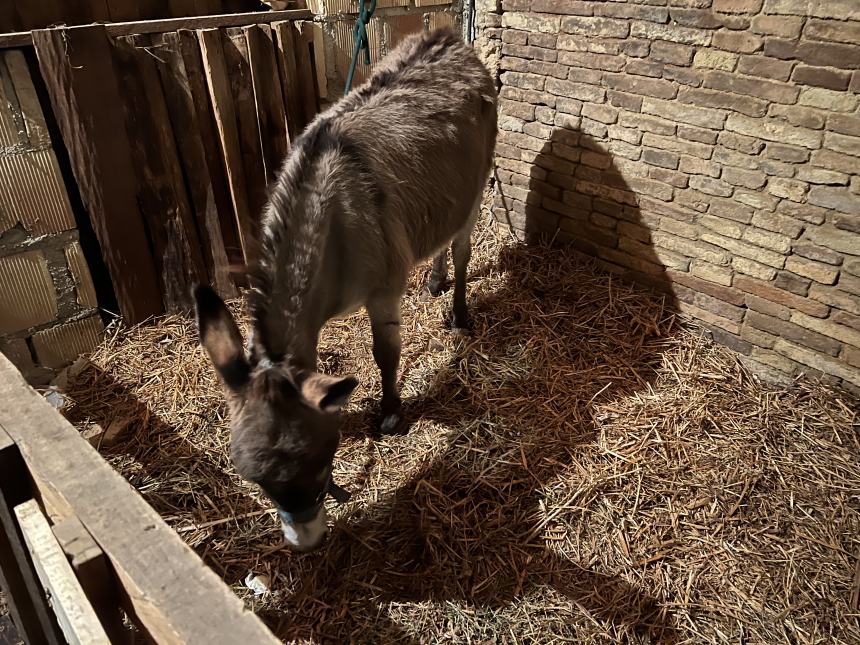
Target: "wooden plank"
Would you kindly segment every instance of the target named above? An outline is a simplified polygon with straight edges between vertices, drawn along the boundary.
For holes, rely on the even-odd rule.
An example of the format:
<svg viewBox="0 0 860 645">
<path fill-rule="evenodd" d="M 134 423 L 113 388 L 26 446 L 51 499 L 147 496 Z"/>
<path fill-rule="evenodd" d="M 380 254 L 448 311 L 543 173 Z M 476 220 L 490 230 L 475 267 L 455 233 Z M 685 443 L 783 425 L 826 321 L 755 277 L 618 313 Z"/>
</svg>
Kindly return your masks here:
<svg viewBox="0 0 860 645">
<path fill-rule="evenodd" d="M 70 645 L 82 644 L 91 645 L 101 644 L 110 645 L 110 641 L 78 581 L 72 568 L 52 533 L 50 526 L 35 500 L 30 500 L 15 507 L 14 511 L 38 575 L 44 587 L 50 594 L 53 608 L 65 636 Z"/>
<path fill-rule="evenodd" d="M 59 644 L 62 638 L 33 567 L 24 539 L 13 513 L 14 507 L 32 497 L 28 472 L 17 446 L 8 434 L 0 427 L 0 585 L 7 595 L 12 617 L 25 642 Z"/>
<path fill-rule="evenodd" d="M 231 84 L 238 127 L 239 140 L 248 198 L 248 205 L 255 233 L 263 209 L 267 200 L 267 188 L 265 168 L 251 74 L 247 41 L 241 28 L 229 28 L 223 31 L 223 44 L 224 58 Z"/>
<path fill-rule="evenodd" d="M 190 31 L 165 33 L 153 45 L 153 52 L 171 119 L 192 209 L 196 219 L 205 262 L 210 281 L 222 297 L 234 297 L 237 293 L 230 279 L 229 263 L 222 224 L 226 224 L 230 240 L 238 247 L 234 221 L 222 165 L 215 142 L 216 133 L 210 110 L 197 40 Z"/>
<path fill-rule="evenodd" d="M 53 534 L 72 567 L 84 593 L 94 609 L 112 644 L 132 642 L 132 633 L 124 627 L 115 578 L 107 557 L 77 517 L 72 516 L 56 522 L 52 527 Z"/>
<path fill-rule="evenodd" d="M 296 51 L 298 39 L 294 22 L 274 22 L 272 26 L 277 46 L 279 71 L 282 83 L 283 102 L 285 107 L 289 139 L 293 141 L 299 136 L 306 125 L 304 105 L 300 95 L 301 90 L 296 61 Z"/>
<path fill-rule="evenodd" d="M 267 25 L 254 25 L 243 28 L 248 47 L 248 60 L 250 68 L 262 150 L 266 184 L 275 180 L 289 149 L 286 115 L 271 28 Z"/>
<path fill-rule="evenodd" d="M 220 143 L 222 156 L 234 211 L 239 238 L 245 262 L 251 263 L 251 247 L 254 236 L 254 228 L 249 208 L 244 171 L 242 165 L 242 154 L 239 139 L 238 126 L 233 99 L 232 90 L 224 57 L 221 33 L 219 29 L 198 31 L 198 36 L 203 62 L 203 66 Z"/>
<path fill-rule="evenodd" d="M 42 74 L 58 125 L 67 149 L 82 200 L 88 211 L 109 271 L 120 309 L 127 322 L 134 324 L 163 311 L 154 260 L 149 248 L 143 219 L 135 199 L 135 175 L 122 113 L 122 100 L 112 60 L 112 49 L 103 25 L 71 30 L 55 29 L 33 31 L 33 37 Z"/>
<path fill-rule="evenodd" d="M 137 177 L 137 201 L 147 227 L 161 281 L 161 289 L 166 312 L 188 311 L 193 307 L 192 292 L 194 284 L 208 282 L 198 234 L 189 203 L 170 119 L 154 57 L 144 48 L 136 48 L 135 41 L 146 48 L 150 43 L 148 36 L 117 38 L 114 45 L 117 68 L 120 74 L 126 125 Z"/>
<path fill-rule="evenodd" d="M 105 26 L 109 36 L 119 36 L 167 32 L 183 29 L 195 30 L 242 26 L 284 20 L 313 20 L 313 13 L 305 9 L 266 12 L 250 12 L 174 18 L 170 19 L 111 23 Z M 30 31 L 0 34 L 0 48 L 30 46 L 33 42 Z M 69 27 L 70 30 L 90 28 L 88 26 Z"/>
<path fill-rule="evenodd" d="M 246 611 L 243 604 L 141 497 L 56 410 L 27 384 L 7 358 L 0 356 L 0 425 L 18 445 L 30 469 L 47 488 L 39 491 L 62 501 L 80 520 L 111 561 L 113 567 L 138 619 L 156 642 L 183 643 L 279 643 L 254 613 Z"/>
<path fill-rule="evenodd" d="M 296 58 L 299 81 L 300 94 L 304 107 L 304 113 L 305 123 L 309 123 L 320 110 L 319 95 L 313 52 L 314 33 L 313 24 L 307 22 L 298 24 L 299 34 L 297 41 Z"/>
</svg>

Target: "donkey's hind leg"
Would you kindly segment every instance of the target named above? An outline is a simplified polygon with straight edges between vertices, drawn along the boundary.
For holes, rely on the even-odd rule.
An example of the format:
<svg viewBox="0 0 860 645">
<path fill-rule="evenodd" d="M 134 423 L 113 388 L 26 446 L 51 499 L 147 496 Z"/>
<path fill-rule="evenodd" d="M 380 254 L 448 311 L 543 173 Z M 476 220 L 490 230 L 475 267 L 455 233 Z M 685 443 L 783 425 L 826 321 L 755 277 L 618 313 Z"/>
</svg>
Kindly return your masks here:
<svg viewBox="0 0 860 645">
<path fill-rule="evenodd" d="M 447 285 L 448 270 L 447 261 L 448 251 L 445 247 L 433 260 L 431 272 L 427 285 L 427 289 L 431 296 L 437 297 L 442 294 Z"/>
<path fill-rule="evenodd" d="M 454 286 L 452 320 L 451 328 L 455 330 L 468 330 L 470 326 L 466 301 L 466 286 L 468 265 L 471 257 L 471 235 L 478 216 L 477 204 L 475 211 L 468 225 L 459 232 L 452 242 L 452 250 L 454 269 Z"/>
<path fill-rule="evenodd" d="M 385 434 L 392 434 L 402 431 L 403 417 L 401 410 L 401 401 L 397 387 L 397 374 L 401 352 L 400 317 L 400 294 L 372 298 L 366 306 L 370 318 L 373 343 L 372 352 L 381 374 L 382 390 L 380 431 Z"/>
</svg>

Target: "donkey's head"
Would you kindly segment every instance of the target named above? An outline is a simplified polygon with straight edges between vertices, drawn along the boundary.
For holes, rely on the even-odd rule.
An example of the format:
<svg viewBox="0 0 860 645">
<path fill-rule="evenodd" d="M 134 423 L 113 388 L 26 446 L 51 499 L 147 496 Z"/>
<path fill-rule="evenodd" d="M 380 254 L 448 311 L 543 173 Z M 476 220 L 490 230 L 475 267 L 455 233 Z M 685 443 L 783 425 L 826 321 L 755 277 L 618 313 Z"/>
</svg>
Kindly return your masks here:
<svg viewBox="0 0 860 645">
<path fill-rule="evenodd" d="M 358 383 L 353 377 L 337 378 L 309 371 L 298 371 L 246 353 L 238 326 L 223 301 L 209 287 L 198 287 L 195 291 L 197 321 L 200 340 L 224 385 L 231 421 L 231 455 L 234 466 L 242 477 L 259 485 L 276 506 L 287 543 L 298 550 L 308 550 L 318 546 L 326 535 L 326 514 L 323 502 L 330 489 L 333 458 L 340 439 L 337 414 Z"/>
</svg>

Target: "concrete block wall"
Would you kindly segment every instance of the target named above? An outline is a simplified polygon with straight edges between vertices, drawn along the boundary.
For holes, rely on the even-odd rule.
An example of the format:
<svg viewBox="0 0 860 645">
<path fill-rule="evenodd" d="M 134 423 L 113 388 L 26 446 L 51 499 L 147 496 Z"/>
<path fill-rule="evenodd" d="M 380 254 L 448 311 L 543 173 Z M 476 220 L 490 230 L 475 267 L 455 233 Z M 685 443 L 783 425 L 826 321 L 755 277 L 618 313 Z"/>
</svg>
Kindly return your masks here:
<svg viewBox="0 0 860 645">
<path fill-rule="evenodd" d="M 39 385 L 49 382 L 59 370 L 96 345 L 103 327 L 98 311 L 93 283 L 80 246 L 78 232 L 62 176 L 24 54 L 16 50 L 0 51 L 0 349 L 32 383 Z"/>
<path fill-rule="evenodd" d="M 811 372 L 860 393 L 860 1 L 812 2 L 805 0 L 484 0 L 479 2 L 482 52 L 498 64 L 501 99 L 494 213 L 522 236 L 551 233 L 597 261 L 602 267 L 672 293 L 678 308 L 707 324 L 716 339 L 743 354 L 749 364 L 775 379 Z"/>
</svg>

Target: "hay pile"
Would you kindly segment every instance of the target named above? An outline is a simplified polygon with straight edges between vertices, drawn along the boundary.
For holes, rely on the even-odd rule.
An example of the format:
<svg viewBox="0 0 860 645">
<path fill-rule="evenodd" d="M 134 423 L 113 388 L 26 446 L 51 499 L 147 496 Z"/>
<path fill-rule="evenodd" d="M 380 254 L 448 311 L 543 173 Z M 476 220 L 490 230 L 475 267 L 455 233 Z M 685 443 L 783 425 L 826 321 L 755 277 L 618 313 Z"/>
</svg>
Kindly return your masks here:
<svg viewBox="0 0 860 645">
<path fill-rule="evenodd" d="M 407 436 L 377 438 L 369 432 L 380 381 L 371 357 L 369 325 L 362 314 L 328 325 L 320 355 L 327 372 L 358 374 L 362 384 L 347 412 L 335 479 L 355 494 L 347 505 L 332 509 L 336 524 L 323 550 L 302 556 L 283 550 L 277 521 L 258 492 L 234 475 L 227 455 L 228 433 L 222 396 L 188 320 L 174 316 L 132 329 L 117 327 L 69 388 L 74 404 L 66 413 L 83 429 L 92 422 L 130 427 L 129 439 L 102 452 L 201 556 L 285 639 L 303 642 L 552 642 L 859 643 L 858 592 L 860 584 L 860 435 L 854 403 L 825 388 L 802 381 L 790 390 L 772 390 L 756 382 L 731 354 L 680 323 L 661 302 L 559 252 L 509 243 L 482 226 L 471 266 L 470 299 L 475 330 L 470 338 L 454 337 L 442 325 L 451 297 L 425 301 L 419 295 L 428 267 L 417 270 L 404 303 L 403 390 L 414 424 Z M 241 583 L 249 570 L 270 577 L 272 594 L 255 598 Z"/>
</svg>

